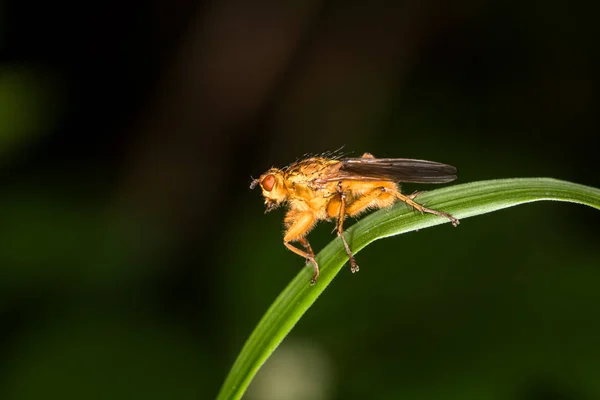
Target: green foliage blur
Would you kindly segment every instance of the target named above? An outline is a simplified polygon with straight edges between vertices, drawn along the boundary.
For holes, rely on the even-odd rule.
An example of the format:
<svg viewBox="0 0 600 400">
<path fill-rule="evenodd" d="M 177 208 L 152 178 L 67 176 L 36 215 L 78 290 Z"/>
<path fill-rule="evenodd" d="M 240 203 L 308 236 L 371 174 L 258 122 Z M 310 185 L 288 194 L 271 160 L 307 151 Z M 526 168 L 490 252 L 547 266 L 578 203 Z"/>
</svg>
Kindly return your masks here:
<svg viewBox="0 0 600 400">
<path fill-rule="evenodd" d="M 0 377 L 0 399 L 214 398 L 241 346 L 272 301 L 305 263 L 282 246 L 282 209 L 265 215 L 260 193 L 247 188 L 251 180 L 272 166 L 283 166 L 306 154 L 342 149 L 352 157 L 368 151 L 376 156 L 429 159 L 457 166 L 461 183 L 494 178 L 546 176 L 600 187 L 597 163 L 599 76 L 597 7 L 583 3 L 460 2 L 442 6 L 427 2 L 354 6 L 323 2 L 256 4 L 223 0 L 209 3 L 184 2 L 176 8 L 161 2 L 103 3 L 71 15 L 56 3 L 31 6 L 9 0 L 0 20 L 0 168 L 0 311 L 2 315 Z M 343 271 L 262 368 L 247 394 L 247 399 L 600 399 L 600 321 L 596 316 L 600 303 L 599 212 L 571 204 L 536 203 L 464 220 L 458 228 L 446 225 L 373 243 L 357 256 L 360 272 Z M 335 237 L 325 222 L 308 236 L 316 252 Z M 429 188 L 406 184 L 405 192 Z"/>
</svg>

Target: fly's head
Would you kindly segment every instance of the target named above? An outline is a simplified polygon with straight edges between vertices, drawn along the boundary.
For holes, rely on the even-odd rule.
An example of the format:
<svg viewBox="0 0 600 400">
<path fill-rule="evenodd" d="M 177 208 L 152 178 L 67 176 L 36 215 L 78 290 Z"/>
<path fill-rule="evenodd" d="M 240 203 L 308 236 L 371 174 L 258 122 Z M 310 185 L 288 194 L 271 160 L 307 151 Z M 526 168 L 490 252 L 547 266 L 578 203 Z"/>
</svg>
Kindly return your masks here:
<svg viewBox="0 0 600 400">
<path fill-rule="evenodd" d="M 285 186 L 283 172 L 276 168 L 271 168 L 257 179 L 253 180 L 250 186 L 250 189 L 254 189 L 258 184 L 261 188 L 263 197 L 265 198 L 266 212 L 268 212 L 276 208 L 286 201 L 288 196 L 288 192 Z"/>
</svg>

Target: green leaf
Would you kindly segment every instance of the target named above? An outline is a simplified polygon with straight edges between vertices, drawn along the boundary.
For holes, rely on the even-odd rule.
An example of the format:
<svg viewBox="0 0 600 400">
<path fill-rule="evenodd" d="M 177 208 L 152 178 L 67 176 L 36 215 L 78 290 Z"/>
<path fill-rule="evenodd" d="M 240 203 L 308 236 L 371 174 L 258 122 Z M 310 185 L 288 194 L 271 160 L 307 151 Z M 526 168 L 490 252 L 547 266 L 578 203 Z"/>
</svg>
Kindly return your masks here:
<svg viewBox="0 0 600 400">
<path fill-rule="evenodd" d="M 323 249 L 316 257 L 321 272 L 317 284 L 313 286 L 309 284 L 313 271 L 312 265 L 306 265 L 276 299 L 256 327 L 242 349 L 220 391 L 218 399 L 238 399 L 243 395 L 252 379 L 261 366 L 303 315 L 330 283 L 347 261 L 347 256 L 340 239 L 336 238 Z M 600 189 L 548 178 L 517 178 L 515 179 L 491 180 L 452 186 L 424 193 L 418 196 L 417 201 L 431 208 L 447 212 L 462 220 L 469 217 L 487 213 L 521 204 L 544 200 L 578 203 L 600 209 Z M 370 243 L 376 240 L 449 222 L 446 218 L 428 214 L 421 215 L 400 202 L 390 209 L 381 210 L 362 219 L 344 233 L 354 253 L 358 252 Z M 458 229 L 465 229 L 459 225 Z"/>
</svg>

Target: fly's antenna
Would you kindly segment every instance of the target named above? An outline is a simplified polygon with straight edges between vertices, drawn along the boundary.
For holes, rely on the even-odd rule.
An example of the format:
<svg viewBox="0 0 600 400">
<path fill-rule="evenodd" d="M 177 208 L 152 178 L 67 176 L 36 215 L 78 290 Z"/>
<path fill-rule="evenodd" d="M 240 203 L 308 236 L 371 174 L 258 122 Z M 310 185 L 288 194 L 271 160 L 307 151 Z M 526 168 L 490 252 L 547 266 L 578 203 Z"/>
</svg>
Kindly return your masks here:
<svg viewBox="0 0 600 400">
<path fill-rule="evenodd" d="M 250 185 L 250 189 L 254 189 L 259 183 L 259 179 L 255 179 L 250 176 L 252 180 L 252 181 Z"/>
</svg>

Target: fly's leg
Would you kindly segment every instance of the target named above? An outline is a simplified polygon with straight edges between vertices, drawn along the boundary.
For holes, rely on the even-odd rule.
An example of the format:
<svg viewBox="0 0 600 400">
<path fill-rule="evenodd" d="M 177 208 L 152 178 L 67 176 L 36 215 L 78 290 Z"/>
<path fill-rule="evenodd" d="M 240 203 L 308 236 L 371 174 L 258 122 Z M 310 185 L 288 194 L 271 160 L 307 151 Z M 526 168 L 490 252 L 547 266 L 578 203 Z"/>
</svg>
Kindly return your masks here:
<svg viewBox="0 0 600 400">
<path fill-rule="evenodd" d="M 383 191 L 393 194 L 397 199 L 405 203 L 418 211 L 422 213 L 427 213 L 437 215 L 449 219 L 453 226 L 455 227 L 461 222 L 456 218 L 448 213 L 443 212 L 427 208 L 417 203 L 413 199 L 421 192 L 416 192 L 409 196 L 406 196 L 397 191 L 392 190 L 388 188 L 382 188 L 382 192 Z"/>
<path fill-rule="evenodd" d="M 284 245 L 293 252 L 307 259 L 314 266 L 314 273 L 311 281 L 311 285 L 315 284 L 319 275 L 319 268 L 314 256 L 313 252 L 304 236 L 312 228 L 316 221 L 315 213 L 309 212 L 300 212 L 290 211 L 286 216 L 284 221 L 287 228 L 283 241 Z M 290 244 L 291 241 L 298 241 L 306 247 L 308 251 L 304 251 Z"/>
<path fill-rule="evenodd" d="M 305 258 L 313 265 L 314 269 L 314 273 L 312 278 L 311 279 L 311 285 L 314 285 L 317 281 L 319 274 L 319 268 L 317 263 L 315 260 L 314 256 L 313 256 L 306 252 L 292 245 L 287 241 L 284 241 L 284 245 L 290 250 L 295 253 Z"/>
<path fill-rule="evenodd" d="M 412 195 L 407 196 L 410 200 L 414 200 L 416 197 L 425 192 L 426 191 L 416 191 L 411 194 Z"/>
<path fill-rule="evenodd" d="M 340 204 L 338 220 L 337 227 L 337 234 L 341 239 L 342 241 L 348 256 L 351 270 L 352 273 L 358 272 L 359 268 L 355 260 L 351 250 L 343 234 L 343 225 L 346 213 L 346 195 L 341 189 L 338 185 L 338 189 L 340 197 Z"/>
<path fill-rule="evenodd" d="M 395 196 L 383 191 L 381 187 L 376 187 L 365 193 L 360 197 L 356 198 L 353 202 L 346 207 L 346 214 L 350 216 L 356 216 L 366 211 L 370 208 L 384 208 L 392 205 L 395 200 Z"/>
<path fill-rule="evenodd" d="M 427 208 L 415 202 L 414 199 L 423 191 L 418 191 L 406 196 L 402 194 L 396 189 L 382 186 L 382 187 L 375 188 L 370 192 L 366 193 L 363 197 L 359 198 L 347 207 L 346 213 L 351 216 L 357 215 L 364 211 L 375 204 L 379 208 L 385 207 L 391 205 L 395 199 L 402 201 L 418 211 L 422 213 L 428 213 L 447 218 L 450 220 L 453 226 L 457 226 L 459 224 L 459 220 L 450 214 Z"/>
<path fill-rule="evenodd" d="M 313 260 L 314 258 L 314 253 L 310 244 L 306 238 L 307 237 L 301 237 L 301 238 L 297 240 L 301 243 L 306 250 L 312 257 Z M 311 259 L 308 259 L 307 257 L 306 261 L 307 263 L 311 262 Z"/>
</svg>

